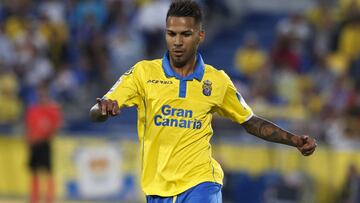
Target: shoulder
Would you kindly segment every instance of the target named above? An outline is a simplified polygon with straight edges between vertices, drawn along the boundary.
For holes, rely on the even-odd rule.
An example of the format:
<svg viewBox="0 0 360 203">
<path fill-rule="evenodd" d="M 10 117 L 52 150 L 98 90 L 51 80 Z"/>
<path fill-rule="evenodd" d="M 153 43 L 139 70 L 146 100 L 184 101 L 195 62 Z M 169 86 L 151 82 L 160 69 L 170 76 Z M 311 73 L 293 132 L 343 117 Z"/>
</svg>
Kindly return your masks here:
<svg viewBox="0 0 360 203">
<path fill-rule="evenodd" d="M 125 77 L 126 75 L 130 75 L 133 73 L 139 77 L 144 77 L 149 74 L 151 74 L 152 71 L 160 69 L 162 66 L 162 64 L 161 59 L 156 59 L 154 60 L 142 60 L 138 62 L 133 66 L 126 72 L 124 73 Z"/>
<path fill-rule="evenodd" d="M 231 81 L 229 76 L 227 75 L 225 71 L 221 70 L 218 69 L 210 65 L 206 64 L 205 65 L 204 70 L 206 75 L 207 75 L 213 78 L 216 78 L 216 80 L 221 80 L 219 81 L 227 82 Z"/>
<path fill-rule="evenodd" d="M 155 59 L 153 60 L 142 60 L 136 63 L 133 68 L 135 69 L 142 70 L 148 70 L 150 69 L 162 67 L 162 63 L 161 59 Z"/>
</svg>

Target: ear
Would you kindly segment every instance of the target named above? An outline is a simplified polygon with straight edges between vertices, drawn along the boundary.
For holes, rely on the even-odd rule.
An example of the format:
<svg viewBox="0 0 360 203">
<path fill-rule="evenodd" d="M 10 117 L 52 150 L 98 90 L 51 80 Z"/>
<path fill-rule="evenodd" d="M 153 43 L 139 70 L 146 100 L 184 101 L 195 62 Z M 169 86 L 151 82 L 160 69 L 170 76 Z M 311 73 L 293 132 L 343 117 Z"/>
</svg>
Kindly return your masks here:
<svg viewBox="0 0 360 203">
<path fill-rule="evenodd" d="M 200 30 L 199 34 L 200 42 L 201 44 L 205 39 L 205 31 L 204 30 Z"/>
</svg>

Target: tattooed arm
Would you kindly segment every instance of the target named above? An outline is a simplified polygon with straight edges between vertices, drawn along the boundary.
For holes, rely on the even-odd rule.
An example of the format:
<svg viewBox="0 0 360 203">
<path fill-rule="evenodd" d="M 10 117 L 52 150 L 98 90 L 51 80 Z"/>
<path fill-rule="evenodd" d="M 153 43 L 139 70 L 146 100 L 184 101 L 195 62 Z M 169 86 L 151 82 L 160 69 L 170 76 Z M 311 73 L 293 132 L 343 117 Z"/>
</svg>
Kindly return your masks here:
<svg viewBox="0 0 360 203">
<path fill-rule="evenodd" d="M 254 115 L 251 119 L 241 125 L 246 129 L 247 132 L 265 140 L 284 144 L 292 146 L 297 147 L 300 152 L 306 156 L 310 155 L 314 152 L 317 145 L 316 140 L 308 136 L 303 136 L 295 135 L 291 133 L 286 131 L 274 124 L 264 119 Z"/>
</svg>

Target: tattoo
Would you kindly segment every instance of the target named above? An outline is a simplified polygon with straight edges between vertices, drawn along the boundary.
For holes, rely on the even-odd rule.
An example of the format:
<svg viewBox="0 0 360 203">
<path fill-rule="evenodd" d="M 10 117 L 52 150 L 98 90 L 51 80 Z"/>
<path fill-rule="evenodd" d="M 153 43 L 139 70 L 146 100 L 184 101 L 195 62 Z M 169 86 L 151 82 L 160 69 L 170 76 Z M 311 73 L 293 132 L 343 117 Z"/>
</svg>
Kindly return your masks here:
<svg viewBox="0 0 360 203">
<path fill-rule="evenodd" d="M 276 125 L 266 120 L 256 116 L 253 116 L 251 119 L 241 125 L 246 129 L 247 132 L 265 140 L 273 142 L 281 143 L 293 146 L 297 146 L 297 137 L 291 133 L 286 131 L 282 129 Z"/>
</svg>

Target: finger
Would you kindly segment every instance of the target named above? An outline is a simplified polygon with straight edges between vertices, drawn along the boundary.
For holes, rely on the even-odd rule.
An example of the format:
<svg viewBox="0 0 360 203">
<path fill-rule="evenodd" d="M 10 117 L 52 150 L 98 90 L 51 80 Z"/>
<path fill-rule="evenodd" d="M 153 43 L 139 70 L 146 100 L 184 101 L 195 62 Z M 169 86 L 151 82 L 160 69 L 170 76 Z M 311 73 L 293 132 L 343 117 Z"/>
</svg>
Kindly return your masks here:
<svg viewBox="0 0 360 203">
<path fill-rule="evenodd" d="M 305 139 L 307 140 L 306 141 L 302 147 L 303 150 L 309 150 L 316 147 L 317 146 L 316 141 L 315 139 L 309 137 Z"/>
<path fill-rule="evenodd" d="M 106 107 L 107 109 L 107 115 L 111 115 L 112 113 L 112 109 L 113 105 L 112 100 L 109 100 L 107 103 Z"/>
<path fill-rule="evenodd" d="M 102 100 L 101 102 L 100 100 L 100 106 L 102 116 L 103 115 L 107 115 L 107 101 L 106 100 Z"/>
<path fill-rule="evenodd" d="M 303 141 L 304 142 L 306 143 L 309 139 L 309 136 L 303 136 L 301 137 Z"/>
<path fill-rule="evenodd" d="M 300 136 L 300 143 L 298 144 L 298 148 L 301 149 L 302 149 L 307 142 L 307 138 L 306 137 L 308 136 Z"/>
<path fill-rule="evenodd" d="M 314 148 L 308 153 L 312 154 L 316 149 L 317 148 Z"/>
<path fill-rule="evenodd" d="M 116 115 L 116 110 L 115 112 L 116 105 L 115 101 L 112 101 L 112 109 L 111 107 L 112 113 L 111 111 L 112 116 Z"/>
<path fill-rule="evenodd" d="M 100 112 L 102 108 L 101 107 L 101 103 L 102 99 L 100 98 L 96 98 L 96 100 L 98 107 L 100 110 Z"/>
<path fill-rule="evenodd" d="M 307 150 L 302 151 L 302 154 L 308 156 L 306 155 L 311 155 L 315 150 L 316 149 L 314 146 L 314 148 Z"/>
<path fill-rule="evenodd" d="M 112 115 L 114 116 L 119 114 L 119 109 L 118 105 L 116 101 L 113 101 L 112 104 Z"/>
<path fill-rule="evenodd" d="M 302 150 L 307 151 L 311 150 L 317 146 L 313 143 L 312 144 L 310 143 L 306 143 L 302 148 Z"/>
<path fill-rule="evenodd" d="M 312 154 L 313 154 L 313 153 L 315 150 L 315 148 L 310 151 L 307 151 L 303 153 L 304 156 L 308 156 Z"/>
<path fill-rule="evenodd" d="M 310 149 L 304 150 L 303 149 L 303 153 L 307 153 L 315 151 L 315 147 Z"/>
<path fill-rule="evenodd" d="M 312 154 L 306 153 L 304 153 L 303 156 L 310 156 Z"/>
</svg>

